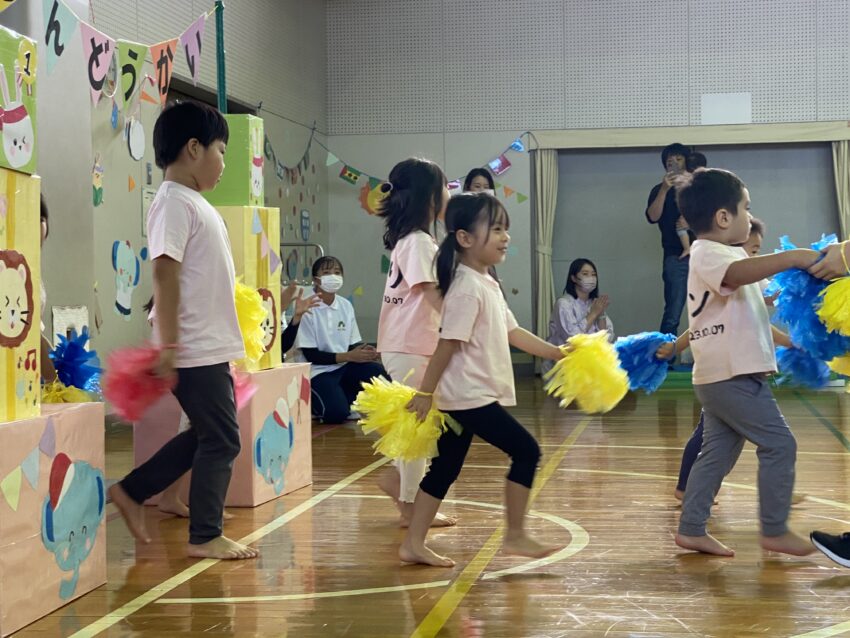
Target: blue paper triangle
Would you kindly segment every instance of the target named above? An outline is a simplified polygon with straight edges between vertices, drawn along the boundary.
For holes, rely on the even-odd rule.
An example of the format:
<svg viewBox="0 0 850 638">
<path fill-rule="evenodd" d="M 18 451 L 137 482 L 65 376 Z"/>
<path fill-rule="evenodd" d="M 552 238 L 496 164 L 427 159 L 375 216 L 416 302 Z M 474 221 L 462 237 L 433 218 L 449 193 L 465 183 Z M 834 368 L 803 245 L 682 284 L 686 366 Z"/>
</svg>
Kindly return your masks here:
<svg viewBox="0 0 850 638">
<path fill-rule="evenodd" d="M 37 489 L 39 476 L 39 448 L 35 447 L 28 455 L 21 464 L 21 468 L 24 476 L 33 489 Z"/>
<path fill-rule="evenodd" d="M 258 210 L 254 209 L 253 215 L 252 228 L 252 234 L 261 234 L 263 231 L 263 229 Z"/>
</svg>

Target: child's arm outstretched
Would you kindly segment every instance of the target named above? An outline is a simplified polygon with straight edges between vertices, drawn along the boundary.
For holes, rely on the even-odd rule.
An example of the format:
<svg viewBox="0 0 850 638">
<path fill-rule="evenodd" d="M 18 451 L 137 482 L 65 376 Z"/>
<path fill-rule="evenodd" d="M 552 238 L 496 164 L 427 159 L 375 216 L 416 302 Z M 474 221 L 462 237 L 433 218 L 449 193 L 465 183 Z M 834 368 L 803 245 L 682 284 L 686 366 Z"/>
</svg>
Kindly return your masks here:
<svg viewBox="0 0 850 638">
<path fill-rule="evenodd" d="M 518 327 L 509 332 L 509 342 L 511 346 L 524 351 L 531 355 L 543 358 L 555 360 L 559 360 L 564 357 L 560 347 L 549 343 L 541 339 L 532 333 L 520 327 Z"/>
<path fill-rule="evenodd" d="M 793 268 L 808 269 L 815 263 L 820 256 L 819 252 L 809 249 L 794 249 L 773 254 L 746 258 L 733 262 L 726 271 L 723 281 L 723 287 L 734 288 L 758 282 L 785 270 Z"/>
<path fill-rule="evenodd" d="M 416 394 L 406 407 L 410 411 L 416 413 L 419 420 L 423 422 L 431 408 L 434 392 L 442 375 L 454 354 L 459 349 L 461 342 L 457 340 L 440 339 L 434 353 L 429 362 L 421 384 Z"/>
</svg>

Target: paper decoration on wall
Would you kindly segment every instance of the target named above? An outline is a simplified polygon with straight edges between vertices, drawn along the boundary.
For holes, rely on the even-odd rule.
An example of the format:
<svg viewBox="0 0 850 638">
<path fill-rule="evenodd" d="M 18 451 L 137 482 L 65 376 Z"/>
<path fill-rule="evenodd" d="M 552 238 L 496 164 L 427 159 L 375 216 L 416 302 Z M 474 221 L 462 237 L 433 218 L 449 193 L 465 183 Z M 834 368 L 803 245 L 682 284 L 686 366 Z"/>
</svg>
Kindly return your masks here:
<svg viewBox="0 0 850 638">
<path fill-rule="evenodd" d="M 273 248 L 270 251 L 270 263 L 269 261 L 270 267 L 270 273 L 274 274 L 281 265 L 281 260 L 277 253 Z"/>
<path fill-rule="evenodd" d="M 357 286 L 353 291 L 353 296 L 356 297 L 362 297 L 364 293 L 364 290 L 362 286 Z"/>
<path fill-rule="evenodd" d="M 101 332 L 101 328 L 103 325 L 103 319 L 101 307 L 99 301 L 98 287 L 98 283 L 96 281 L 93 286 L 94 308 L 94 322 L 95 328 L 98 334 Z"/>
<path fill-rule="evenodd" d="M 523 203 L 528 200 L 528 196 L 524 195 L 520 193 L 517 193 L 517 202 L 519 203 Z"/>
<path fill-rule="evenodd" d="M 258 210 L 255 208 L 253 212 L 252 225 L 252 234 L 259 234 L 263 232 L 263 229 Z"/>
<path fill-rule="evenodd" d="M 110 122 L 113 130 L 116 130 L 118 126 L 118 122 L 119 112 L 117 104 L 115 101 L 113 101 Z"/>
<path fill-rule="evenodd" d="M 261 238 L 261 257 L 264 258 L 268 256 L 271 248 L 269 242 L 268 238 L 264 232 Z"/>
<path fill-rule="evenodd" d="M 47 72 L 50 74 L 59 58 L 64 54 L 65 49 L 75 32 L 78 20 L 75 14 L 60 0 L 43 0 L 43 13 L 45 24 L 43 41 L 47 52 Z"/>
<path fill-rule="evenodd" d="M 11 6 L 17 0 L 0 0 L 0 13 L 1 13 Z"/>
<path fill-rule="evenodd" d="M 16 66 L 10 70 L 12 74 L 11 80 L 7 85 L 7 73 L 5 67 L 0 63 L 0 91 L 3 101 L 0 111 L 0 130 L 2 130 L 2 144 L 6 162 L 9 167 L 16 169 L 23 167 L 31 161 L 35 145 L 32 118 L 23 101 L 23 72 Z M 11 100 L 9 87 L 15 87 L 15 99 Z"/>
<path fill-rule="evenodd" d="M 326 160 L 326 166 L 329 167 L 339 162 L 339 159 L 332 153 L 328 152 Z"/>
<path fill-rule="evenodd" d="M 133 250 L 129 241 L 116 241 L 112 245 L 112 266 L 115 273 L 116 295 L 114 307 L 115 314 L 127 321 L 131 321 L 132 303 L 132 295 L 139 282 L 140 276 L 140 261 Z"/>
<path fill-rule="evenodd" d="M 28 95 L 32 95 L 32 87 L 35 82 L 37 76 L 38 62 L 38 55 L 35 43 L 28 39 L 21 39 L 16 61 L 24 84 Z"/>
<path fill-rule="evenodd" d="M 19 502 L 22 473 L 20 466 L 18 466 L 8 474 L 0 483 L 0 489 L 7 503 L 12 510 L 16 512 Z"/>
<path fill-rule="evenodd" d="M 493 160 L 488 163 L 488 166 L 492 172 L 496 175 L 501 175 L 509 169 L 512 165 L 511 163 L 503 153 L 500 156 Z"/>
<path fill-rule="evenodd" d="M 506 198 L 510 198 L 512 194 L 513 195 L 515 191 L 509 187 L 504 185 L 503 190 Z"/>
<path fill-rule="evenodd" d="M 197 87 L 200 71 L 200 61 L 206 18 L 206 14 L 202 15 L 185 30 L 179 39 L 189 69 L 193 84 Z"/>
<path fill-rule="evenodd" d="M 525 147 L 520 136 L 510 145 L 510 150 L 518 152 L 525 152 Z"/>
<path fill-rule="evenodd" d="M 351 184 L 356 184 L 358 181 L 362 173 L 358 170 L 348 165 L 344 165 L 339 175 L 340 178 L 347 182 Z"/>
<path fill-rule="evenodd" d="M 90 91 L 93 105 L 96 107 L 104 88 L 104 84 L 110 65 L 110 61 L 114 54 L 115 43 L 113 39 L 90 26 L 84 22 L 80 22 L 80 28 L 82 39 L 84 57 L 86 61 Z"/>
<path fill-rule="evenodd" d="M 52 417 L 49 417 L 43 433 L 38 444 L 38 448 L 46 457 L 53 458 L 55 455 L 55 444 L 56 440 L 54 423 Z"/>
<path fill-rule="evenodd" d="M 103 202 L 103 175 L 104 171 L 100 153 L 96 153 L 92 169 L 93 206 L 96 207 L 100 206 Z"/>
<path fill-rule="evenodd" d="M 33 489 L 37 489 L 39 476 L 39 460 L 40 456 L 38 446 L 30 452 L 20 465 L 24 477 Z"/>
<path fill-rule="evenodd" d="M 173 71 L 173 66 L 174 54 L 177 48 L 178 42 L 178 37 L 170 40 L 155 44 L 150 47 L 153 64 L 156 72 L 156 84 L 158 91 L 160 104 L 164 105 L 166 101 L 168 91 Z"/>
<path fill-rule="evenodd" d="M 134 118 L 130 118 L 127 122 L 125 128 L 125 132 L 127 141 L 128 151 L 132 159 L 139 161 L 143 159 L 145 151 L 145 135 L 142 123 Z"/>
<path fill-rule="evenodd" d="M 147 237 L 147 220 L 150 209 L 156 195 L 156 189 L 145 187 L 147 188 L 142 188 L 142 224 L 141 233 L 142 237 Z"/>
<path fill-rule="evenodd" d="M 370 215 L 378 215 L 380 204 L 388 197 L 393 187 L 387 182 L 383 182 L 375 177 L 369 177 L 368 183 L 363 186 L 360 191 L 360 204 L 362 209 Z"/>
<path fill-rule="evenodd" d="M 8 348 L 9 356 L 14 356 L 11 349 L 21 346 L 28 336 L 32 324 L 24 318 L 30 317 L 35 308 L 34 285 L 34 277 L 25 255 L 15 250 L 0 250 L 0 299 L 4 300 L 4 315 L 3 320 L 0 324 L 0 347 Z M 8 305 L 9 309 L 5 311 Z"/>
<path fill-rule="evenodd" d="M 389 258 L 385 255 L 381 255 L 381 274 L 388 274 L 390 269 L 391 263 Z"/>
<path fill-rule="evenodd" d="M 59 334 L 67 339 L 70 338 L 72 331 L 76 331 L 77 334 L 82 334 L 84 329 L 87 331 L 89 326 L 89 312 L 87 306 L 53 306 L 52 311 L 53 335 L 54 348 L 60 344 Z M 85 346 L 86 351 L 90 349 L 90 342 L 87 342 Z"/>
<path fill-rule="evenodd" d="M 296 279 L 298 275 L 298 258 L 296 250 L 292 249 L 286 259 L 286 269 L 287 279 L 290 280 Z"/>
<path fill-rule="evenodd" d="M 311 230 L 310 218 L 310 214 L 309 210 L 303 209 L 301 211 L 301 226 L 300 231 L 301 239 L 305 242 L 309 241 Z"/>
<path fill-rule="evenodd" d="M 129 112 L 133 96 L 140 85 L 142 80 L 141 71 L 148 52 L 148 45 L 122 40 L 118 40 L 117 44 L 118 56 L 118 61 L 121 77 L 121 87 L 125 113 Z"/>
<path fill-rule="evenodd" d="M 449 191 L 457 190 L 461 188 L 462 184 L 460 180 L 455 180 L 448 182 L 447 187 Z"/>
<path fill-rule="evenodd" d="M 136 183 L 132 175 L 128 175 L 128 192 L 130 192 L 134 191 L 136 187 Z"/>
</svg>

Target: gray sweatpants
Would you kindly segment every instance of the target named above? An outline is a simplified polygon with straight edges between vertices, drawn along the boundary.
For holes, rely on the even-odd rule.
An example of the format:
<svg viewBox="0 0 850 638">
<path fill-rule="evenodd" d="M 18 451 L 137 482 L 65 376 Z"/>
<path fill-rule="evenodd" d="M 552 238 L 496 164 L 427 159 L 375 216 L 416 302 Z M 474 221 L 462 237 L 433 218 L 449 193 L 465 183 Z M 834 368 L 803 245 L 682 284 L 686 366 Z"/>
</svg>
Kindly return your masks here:
<svg viewBox="0 0 850 638">
<path fill-rule="evenodd" d="M 759 507 L 762 535 L 767 536 L 778 536 L 786 533 L 795 476 L 796 442 L 770 390 L 767 379 L 762 375 L 744 375 L 715 383 L 694 386 L 695 393 L 703 408 L 705 417 L 703 442 L 700 454 L 692 469 L 683 502 L 678 533 L 689 536 L 701 536 L 706 534 L 706 523 L 710 515 L 711 506 L 725 476 L 734 467 L 746 440 L 757 446 Z"/>
</svg>

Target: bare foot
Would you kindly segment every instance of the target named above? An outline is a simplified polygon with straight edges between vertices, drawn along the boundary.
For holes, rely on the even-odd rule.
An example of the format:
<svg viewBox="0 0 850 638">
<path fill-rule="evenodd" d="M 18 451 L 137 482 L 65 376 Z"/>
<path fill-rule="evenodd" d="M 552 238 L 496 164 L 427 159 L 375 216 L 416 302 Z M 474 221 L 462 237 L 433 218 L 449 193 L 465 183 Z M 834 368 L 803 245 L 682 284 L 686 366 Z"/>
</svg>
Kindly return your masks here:
<svg viewBox="0 0 850 638">
<path fill-rule="evenodd" d="M 735 555 L 734 551 L 721 543 L 709 534 L 702 536 L 688 536 L 676 534 L 675 541 L 678 546 L 684 549 L 695 551 L 708 554 L 731 557 Z"/>
<path fill-rule="evenodd" d="M 805 556 L 815 552 L 815 547 L 807 540 L 802 538 L 791 532 L 787 532 L 780 536 L 771 537 L 761 536 L 761 547 L 766 550 L 797 556 Z"/>
<path fill-rule="evenodd" d="M 791 501 L 792 505 L 796 505 L 804 502 L 807 498 L 808 494 L 795 492 L 792 495 Z"/>
<path fill-rule="evenodd" d="M 681 502 L 682 501 L 684 496 L 684 492 L 683 490 L 675 489 L 674 492 L 674 496 L 677 500 Z"/>
<path fill-rule="evenodd" d="M 259 556 L 259 551 L 249 546 L 243 545 L 223 536 L 220 536 L 203 544 L 189 544 L 187 548 L 187 555 L 191 557 L 200 558 L 209 558 L 227 560 L 234 560 L 255 558 Z"/>
<path fill-rule="evenodd" d="M 398 505 L 401 512 L 401 516 L 399 520 L 399 526 L 402 528 L 408 528 L 413 514 L 413 504 L 401 502 L 399 500 Z M 437 513 L 435 517 L 431 522 L 430 527 L 449 527 L 457 525 L 457 518 Z"/>
<path fill-rule="evenodd" d="M 173 499 L 161 499 L 158 505 L 158 510 L 163 513 L 170 514 L 183 518 L 189 518 L 189 507 L 178 498 Z"/>
<path fill-rule="evenodd" d="M 560 550 L 564 546 L 544 545 L 525 535 L 512 538 L 505 537 L 502 547 L 502 552 L 509 555 L 514 555 L 532 558 L 542 558 L 550 555 Z"/>
<path fill-rule="evenodd" d="M 398 471 L 394 466 L 382 474 L 378 482 L 378 488 L 391 498 L 393 502 L 400 511 L 402 509 L 399 501 L 400 493 L 400 476 Z"/>
<path fill-rule="evenodd" d="M 226 510 L 223 511 L 223 517 L 222 515 L 223 520 L 230 520 L 234 518 L 234 515 L 230 513 Z"/>
<path fill-rule="evenodd" d="M 448 557 L 440 556 L 424 545 L 419 548 L 413 548 L 406 538 L 399 549 L 399 557 L 402 562 L 406 564 L 422 564 L 441 567 L 451 567 L 455 565 L 454 561 Z"/>
<path fill-rule="evenodd" d="M 146 531 L 144 517 L 144 506 L 133 501 L 127 494 L 120 485 L 119 482 L 109 488 L 108 493 L 112 502 L 114 503 L 122 516 L 131 534 L 139 541 L 147 544 L 152 542 Z"/>
</svg>

